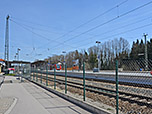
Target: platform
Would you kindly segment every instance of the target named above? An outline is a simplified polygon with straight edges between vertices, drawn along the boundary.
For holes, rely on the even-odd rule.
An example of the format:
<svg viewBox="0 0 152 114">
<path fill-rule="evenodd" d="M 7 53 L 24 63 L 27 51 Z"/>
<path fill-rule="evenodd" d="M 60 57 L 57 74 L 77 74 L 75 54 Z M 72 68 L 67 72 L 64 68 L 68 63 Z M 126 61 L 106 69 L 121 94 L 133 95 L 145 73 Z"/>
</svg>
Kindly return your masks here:
<svg viewBox="0 0 152 114">
<path fill-rule="evenodd" d="M 0 92 L 0 98 L 3 99 L 11 99 L 11 104 L 7 105 L 10 107 L 7 109 L 7 113 L 12 114 L 88 114 L 91 113 L 87 111 L 72 103 L 67 101 L 48 91 L 32 83 L 25 80 L 25 81 L 21 83 L 20 80 L 16 79 L 16 77 L 8 76 L 6 76 L 4 82 L 1 87 Z M 12 104 L 12 100 L 14 101 Z M 2 110 L 1 108 L 0 110 Z M 5 100 L 4 101 L 5 103 Z"/>
</svg>

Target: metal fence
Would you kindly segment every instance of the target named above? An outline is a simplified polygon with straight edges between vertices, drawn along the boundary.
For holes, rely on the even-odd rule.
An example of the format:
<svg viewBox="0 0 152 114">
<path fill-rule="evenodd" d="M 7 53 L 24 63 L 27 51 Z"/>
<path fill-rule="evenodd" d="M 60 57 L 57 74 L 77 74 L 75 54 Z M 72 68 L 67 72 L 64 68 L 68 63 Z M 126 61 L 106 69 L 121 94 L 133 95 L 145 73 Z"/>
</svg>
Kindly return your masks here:
<svg viewBox="0 0 152 114">
<path fill-rule="evenodd" d="M 47 87 L 55 90 L 69 95 L 85 102 L 87 102 L 93 105 L 95 105 L 101 108 L 104 108 L 112 113 L 129 114 L 151 114 L 152 112 L 152 108 L 151 110 L 152 104 L 152 77 L 151 73 L 152 65 L 152 61 L 150 60 L 146 62 L 143 60 L 131 60 L 127 59 L 129 60 L 120 60 L 118 61 L 116 60 L 112 67 L 114 68 L 114 70 L 108 69 L 110 70 L 100 70 L 100 72 L 96 72 L 88 71 L 85 70 L 85 63 L 83 63 L 83 70 L 81 71 L 77 71 L 67 70 L 67 66 L 65 63 L 64 70 L 59 71 L 54 68 L 53 70 L 48 70 L 50 69 L 48 65 L 42 67 L 42 66 L 33 67 L 32 66 L 30 79 L 35 82 L 44 85 L 48 86 Z M 105 106 L 105 105 L 109 107 L 105 107 Z"/>
</svg>

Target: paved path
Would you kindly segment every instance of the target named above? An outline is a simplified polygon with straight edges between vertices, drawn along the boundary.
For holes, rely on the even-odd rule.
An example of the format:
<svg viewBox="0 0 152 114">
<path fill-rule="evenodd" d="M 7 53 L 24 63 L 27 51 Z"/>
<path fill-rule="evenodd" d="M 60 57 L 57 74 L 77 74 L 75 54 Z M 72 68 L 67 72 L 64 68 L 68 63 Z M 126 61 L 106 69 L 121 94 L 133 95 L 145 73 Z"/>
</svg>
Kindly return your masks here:
<svg viewBox="0 0 152 114">
<path fill-rule="evenodd" d="M 89 114 L 89 112 L 59 97 L 45 90 L 34 84 L 29 82 L 25 82 L 21 83 L 14 77 L 6 77 L 5 80 L 6 83 L 3 84 L 0 91 L 0 97 L 3 98 L 7 97 L 16 98 L 17 100 L 17 102 L 13 109 L 11 110 L 10 114 Z M 14 83 L 8 83 L 10 79 Z"/>
</svg>

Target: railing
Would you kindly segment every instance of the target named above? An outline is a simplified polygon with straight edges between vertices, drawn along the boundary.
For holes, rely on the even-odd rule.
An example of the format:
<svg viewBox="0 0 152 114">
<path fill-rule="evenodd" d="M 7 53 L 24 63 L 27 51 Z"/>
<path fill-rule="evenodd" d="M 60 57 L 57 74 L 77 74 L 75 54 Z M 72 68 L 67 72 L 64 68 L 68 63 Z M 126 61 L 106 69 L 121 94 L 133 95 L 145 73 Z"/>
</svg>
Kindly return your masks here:
<svg viewBox="0 0 152 114">
<path fill-rule="evenodd" d="M 115 114 L 122 113 L 128 114 L 135 113 L 141 113 L 145 112 L 149 114 L 152 112 L 151 108 L 152 106 L 152 76 L 148 70 L 146 71 L 141 71 L 134 70 L 136 66 L 132 66 L 131 70 L 128 70 L 118 71 L 118 66 L 123 68 L 124 65 L 126 69 L 127 67 L 126 59 L 125 62 L 121 61 L 121 64 L 116 61 L 115 68 L 115 72 L 103 71 L 99 73 L 89 73 L 85 71 L 85 64 L 83 64 L 83 71 L 81 72 L 68 72 L 65 64 L 65 71 L 57 71 L 55 68 L 53 71 L 46 68 L 45 70 L 39 69 L 32 69 L 30 79 L 36 82 L 51 88 L 55 90 L 69 95 L 73 95 L 73 97 L 80 97 L 83 101 L 87 102 L 88 100 L 92 99 L 91 101 L 95 102 L 99 102 L 99 107 L 103 108 L 102 103 L 108 105 L 116 109 Z M 112 110 L 110 108 L 106 110 Z M 130 62 L 129 59 L 128 62 Z M 130 65 L 127 66 L 130 67 Z M 128 63 L 131 64 L 133 63 Z"/>
</svg>

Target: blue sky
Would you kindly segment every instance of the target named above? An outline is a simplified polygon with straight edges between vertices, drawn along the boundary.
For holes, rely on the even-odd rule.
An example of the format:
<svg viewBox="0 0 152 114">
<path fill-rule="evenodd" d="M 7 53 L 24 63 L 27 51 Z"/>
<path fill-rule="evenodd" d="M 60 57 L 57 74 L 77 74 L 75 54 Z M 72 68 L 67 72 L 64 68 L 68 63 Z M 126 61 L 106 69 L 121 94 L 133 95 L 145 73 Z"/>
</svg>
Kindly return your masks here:
<svg viewBox="0 0 152 114">
<path fill-rule="evenodd" d="M 137 39 L 143 39 L 143 33 L 148 33 L 148 39 L 152 38 L 152 25 L 148 25 L 152 23 L 152 3 L 140 9 L 134 11 L 113 21 L 106 24 L 88 32 L 85 32 L 95 27 L 112 19 L 147 3 L 152 0 L 0 0 L 0 58 L 4 58 L 4 45 L 6 16 L 9 14 L 11 18 L 9 21 L 10 27 L 9 25 L 10 56 L 10 60 L 13 60 L 16 52 L 17 52 L 17 48 L 21 48 L 20 55 L 20 60 L 33 61 L 37 59 L 43 59 L 54 54 L 61 54 L 64 49 L 67 52 L 77 50 L 86 49 L 94 45 L 96 40 L 100 40 L 102 43 L 109 40 L 122 37 L 128 40 L 130 44 Z M 103 13 L 112 8 L 113 8 L 110 12 L 104 14 L 93 21 L 71 32 L 70 31 L 74 29 L 80 25 L 99 15 Z M 125 1 L 123 4 L 115 8 L 114 7 L 123 2 Z"/>
</svg>

